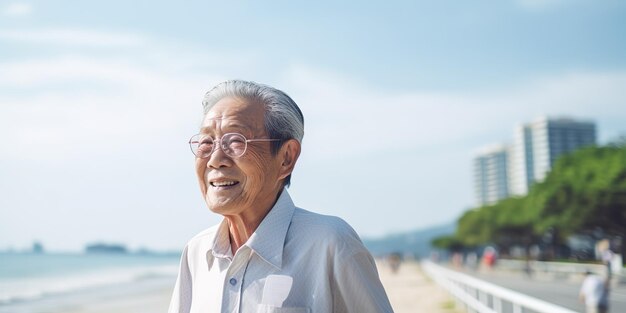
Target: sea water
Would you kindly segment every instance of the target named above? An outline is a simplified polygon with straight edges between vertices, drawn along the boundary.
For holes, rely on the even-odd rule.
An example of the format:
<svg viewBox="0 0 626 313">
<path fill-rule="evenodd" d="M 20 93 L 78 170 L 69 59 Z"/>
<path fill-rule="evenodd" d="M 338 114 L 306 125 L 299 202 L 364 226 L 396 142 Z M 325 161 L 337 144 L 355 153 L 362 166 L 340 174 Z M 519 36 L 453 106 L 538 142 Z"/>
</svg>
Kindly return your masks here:
<svg viewBox="0 0 626 313">
<path fill-rule="evenodd" d="M 28 312 L 57 312 L 61 307 L 75 306 L 103 295 L 114 297 L 116 293 L 133 292 L 169 285 L 173 286 L 177 272 L 179 256 L 174 254 L 165 255 L 149 254 L 46 254 L 24 253 L 0 253 L 0 313 L 9 312 L 13 313 Z"/>
</svg>

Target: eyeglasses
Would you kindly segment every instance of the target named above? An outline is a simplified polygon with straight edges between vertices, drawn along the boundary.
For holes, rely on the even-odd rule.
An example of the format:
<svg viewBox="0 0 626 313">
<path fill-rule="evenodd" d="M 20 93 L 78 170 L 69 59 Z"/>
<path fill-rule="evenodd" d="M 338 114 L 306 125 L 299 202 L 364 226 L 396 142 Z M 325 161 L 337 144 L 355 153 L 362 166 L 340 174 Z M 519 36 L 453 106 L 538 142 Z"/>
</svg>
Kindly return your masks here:
<svg viewBox="0 0 626 313">
<path fill-rule="evenodd" d="M 241 157 L 247 150 L 247 144 L 250 142 L 264 142 L 281 141 L 281 139 L 246 139 L 246 137 L 238 133 L 226 133 L 219 139 L 214 139 L 207 135 L 201 134 L 196 134 L 190 138 L 189 143 L 192 152 L 196 157 L 204 159 L 209 158 L 212 153 L 218 148 L 215 147 L 219 146 L 224 153 L 230 157 Z"/>
</svg>

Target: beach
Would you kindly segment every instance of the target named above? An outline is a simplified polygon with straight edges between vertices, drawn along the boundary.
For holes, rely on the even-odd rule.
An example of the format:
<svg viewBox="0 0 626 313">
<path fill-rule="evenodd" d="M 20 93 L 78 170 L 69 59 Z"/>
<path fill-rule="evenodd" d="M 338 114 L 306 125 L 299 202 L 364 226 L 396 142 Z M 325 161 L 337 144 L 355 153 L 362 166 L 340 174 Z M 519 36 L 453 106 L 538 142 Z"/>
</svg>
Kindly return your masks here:
<svg viewBox="0 0 626 313">
<path fill-rule="evenodd" d="M 173 285 L 161 286 L 152 290 L 138 293 L 133 293 L 113 298 L 102 297 L 93 301 L 90 304 L 72 308 L 65 309 L 64 313 L 150 313 L 167 312 L 172 291 Z"/>
<path fill-rule="evenodd" d="M 0 257 L 0 313 L 59 313 L 84 312 L 165 312 L 174 286 L 179 260 L 179 255 L 131 254 L 35 253 L 2 253 Z"/>
<path fill-rule="evenodd" d="M 453 302 L 451 297 L 441 288 L 428 278 L 422 271 L 417 262 L 404 262 L 400 267 L 397 273 L 392 273 L 389 266 L 383 262 L 377 262 L 379 274 L 395 313 L 412 313 L 417 312 L 440 313 L 453 313 L 458 312 L 453 309 Z"/>
</svg>

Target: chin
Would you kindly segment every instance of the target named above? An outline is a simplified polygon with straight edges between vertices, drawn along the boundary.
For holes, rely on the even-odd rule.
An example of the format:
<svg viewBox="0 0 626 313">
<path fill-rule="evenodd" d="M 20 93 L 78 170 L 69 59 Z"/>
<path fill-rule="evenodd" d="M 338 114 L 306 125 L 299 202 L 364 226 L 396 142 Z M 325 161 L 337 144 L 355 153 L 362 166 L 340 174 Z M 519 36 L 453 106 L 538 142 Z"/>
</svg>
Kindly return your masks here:
<svg viewBox="0 0 626 313">
<path fill-rule="evenodd" d="M 210 211 L 211 211 L 215 213 L 223 215 L 227 215 L 230 211 L 231 213 L 235 211 L 238 206 L 238 201 L 230 199 L 221 200 L 207 198 L 206 201 L 205 201 Z"/>
</svg>

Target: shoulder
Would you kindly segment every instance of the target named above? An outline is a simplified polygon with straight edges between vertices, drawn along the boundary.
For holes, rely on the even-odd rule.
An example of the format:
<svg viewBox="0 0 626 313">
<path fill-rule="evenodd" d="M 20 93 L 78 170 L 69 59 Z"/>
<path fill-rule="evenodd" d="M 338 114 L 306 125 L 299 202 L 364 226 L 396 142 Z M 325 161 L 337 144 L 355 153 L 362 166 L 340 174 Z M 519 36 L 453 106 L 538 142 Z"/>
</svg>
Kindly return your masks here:
<svg viewBox="0 0 626 313">
<path fill-rule="evenodd" d="M 360 249 L 363 245 L 356 231 L 345 221 L 339 217 L 319 214 L 296 207 L 293 216 L 289 232 L 289 237 L 300 237 L 301 239 L 311 241 L 317 244 L 322 244 L 340 249 Z"/>
<path fill-rule="evenodd" d="M 335 216 L 325 215 L 309 211 L 296 207 L 292 220 L 292 225 L 303 227 L 313 231 L 322 231 L 327 232 L 333 235 L 342 236 L 358 236 L 351 226 L 347 222 L 340 218 Z"/>
</svg>

